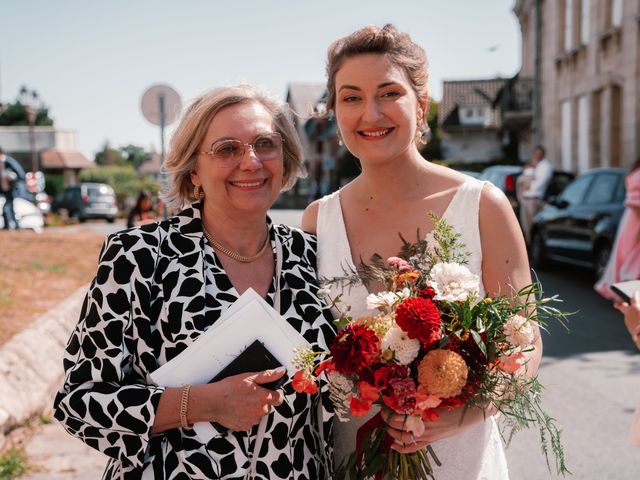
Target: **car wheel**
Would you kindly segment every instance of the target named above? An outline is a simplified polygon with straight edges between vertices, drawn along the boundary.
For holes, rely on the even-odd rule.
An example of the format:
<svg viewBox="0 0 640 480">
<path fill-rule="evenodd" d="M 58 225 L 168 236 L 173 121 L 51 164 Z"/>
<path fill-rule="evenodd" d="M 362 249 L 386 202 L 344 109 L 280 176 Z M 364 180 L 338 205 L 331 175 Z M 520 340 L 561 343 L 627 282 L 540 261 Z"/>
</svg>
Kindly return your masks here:
<svg viewBox="0 0 640 480">
<path fill-rule="evenodd" d="M 548 260 L 546 256 L 546 250 L 542 234 L 539 230 L 535 230 L 532 234 L 530 249 L 530 259 L 531 267 L 541 270 L 545 268 L 548 264 Z"/>
<path fill-rule="evenodd" d="M 108 223 L 114 223 L 115 221 L 115 217 L 107 217 L 106 219 Z"/>
<path fill-rule="evenodd" d="M 597 246 L 596 252 L 594 258 L 594 268 L 596 279 L 602 278 L 605 272 L 611 252 L 611 248 L 610 243 L 606 242 Z"/>
</svg>

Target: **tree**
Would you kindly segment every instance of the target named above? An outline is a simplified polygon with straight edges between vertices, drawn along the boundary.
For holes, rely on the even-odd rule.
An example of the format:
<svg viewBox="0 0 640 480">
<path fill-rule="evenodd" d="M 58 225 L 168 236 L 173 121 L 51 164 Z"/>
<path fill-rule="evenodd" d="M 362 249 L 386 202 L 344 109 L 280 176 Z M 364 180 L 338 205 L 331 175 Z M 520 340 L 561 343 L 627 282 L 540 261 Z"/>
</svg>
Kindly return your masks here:
<svg viewBox="0 0 640 480">
<path fill-rule="evenodd" d="M 98 152 L 95 157 L 95 161 L 96 165 L 105 166 L 123 166 L 127 164 L 127 163 L 122 155 L 119 150 L 114 149 L 110 147 L 108 142 L 106 141 L 102 151 Z"/>
<path fill-rule="evenodd" d="M 35 126 L 53 126 L 54 122 L 49 116 L 49 111 L 40 98 L 35 90 L 29 90 L 24 85 L 20 90 L 19 95 L 13 103 L 8 103 L 0 106 L 0 126 L 26 126 L 29 125 L 26 105 L 35 105 L 37 113 L 35 120 Z"/>
<path fill-rule="evenodd" d="M 97 153 L 95 157 L 95 162 L 97 165 L 114 166 L 130 166 L 136 168 L 150 159 L 151 155 L 142 147 L 132 144 L 127 145 L 116 149 L 110 147 L 108 142 L 106 142 L 102 151 Z"/>
<path fill-rule="evenodd" d="M 144 163 L 148 161 L 151 157 L 150 153 L 146 152 L 144 148 L 133 144 L 130 144 L 123 147 L 120 147 L 119 150 L 126 160 L 127 163 L 137 168 Z"/>
<path fill-rule="evenodd" d="M 429 160 L 433 160 L 442 159 L 442 154 L 441 141 L 438 124 L 438 117 L 439 103 L 432 99 L 429 106 L 429 110 L 427 119 L 428 127 L 429 125 L 430 137 L 428 143 L 422 148 L 421 153 L 423 156 Z"/>
</svg>

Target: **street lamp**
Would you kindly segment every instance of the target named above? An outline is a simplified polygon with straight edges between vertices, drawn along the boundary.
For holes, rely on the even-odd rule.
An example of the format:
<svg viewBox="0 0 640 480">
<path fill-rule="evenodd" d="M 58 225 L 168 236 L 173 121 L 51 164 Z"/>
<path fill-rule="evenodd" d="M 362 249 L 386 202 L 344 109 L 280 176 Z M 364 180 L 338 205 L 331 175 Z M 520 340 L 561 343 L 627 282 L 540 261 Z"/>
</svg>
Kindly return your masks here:
<svg viewBox="0 0 640 480">
<path fill-rule="evenodd" d="M 34 90 L 28 90 L 27 87 L 23 86 L 20 91 L 20 101 L 24 107 L 26 112 L 29 129 L 31 156 L 32 172 L 35 174 L 38 170 L 38 162 L 36 150 L 35 123 L 40 106 L 38 103 L 39 98 L 38 93 Z"/>
</svg>

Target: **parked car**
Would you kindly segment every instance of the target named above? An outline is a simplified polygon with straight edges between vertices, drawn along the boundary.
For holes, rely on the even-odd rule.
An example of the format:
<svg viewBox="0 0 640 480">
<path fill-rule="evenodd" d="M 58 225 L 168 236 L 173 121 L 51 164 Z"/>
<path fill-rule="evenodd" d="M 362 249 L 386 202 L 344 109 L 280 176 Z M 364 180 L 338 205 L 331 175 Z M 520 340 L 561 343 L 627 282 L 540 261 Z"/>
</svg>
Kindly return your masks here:
<svg viewBox="0 0 640 480">
<path fill-rule="evenodd" d="M 13 204 L 14 212 L 18 225 L 19 229 L 28 229 L 33 230 L 39 233 L 44 229 L 44 220 L 41 211 L 31 202 L 21 197 L 15 197 Z M 0 228 L 4 228 L 4 219 L 1 213 L 5 203 L 5 196 L 0 194 Z"/>
<path fill-rule="evenodd" d="M 475 178 L 479 178 L 481 172 L 472 171 L 470 170 L 459 170 L 459 172 L 472 177 Z"/>
<path fill-rule="evenodd" d="M 626 194 L 624 182 L 626 170 L 621 168 L 597 168 L 589 171 L 579 176 L 558 196 L 552 199 L 534 219 L 530 256 L 531 265 L 535 268 L 543 268 L 549 260 L 560 261 L 593 269 L 598 279 L 602 274 L 606 266 L 624 208 L 623 202 Z"/>
<path fill-rule="evenodd" d="M 503 191 L 509 200 L 517 216 L 519 210 L 519 206 L 516 193 L 516 186 L 518 177 L 522 174 L 523 170 L 522 166 L 512 165 L 496 165 L 485 168 L 480 174 L 479 179 L 489 181 Z M 564 189 L 574 178 L 573 174 L 567 172 L 555 170 L 551 181 L 545 193 L 544 200 L 557 195 L 561 193 Z"/>
<path fill-rule="evenodd" d="M 60 213 L 65 212 L 70 217 L 75 217 L 82 222 L 88 219 L 104 219 L 111 223 L 114 222 L 118 211 L 115 193 L 112 187 L 103 183 L 80 183 L 78 185 L 66 188 L 58 199 L 53 203 L 52 208 L 54 212 Z"/>
</svg>

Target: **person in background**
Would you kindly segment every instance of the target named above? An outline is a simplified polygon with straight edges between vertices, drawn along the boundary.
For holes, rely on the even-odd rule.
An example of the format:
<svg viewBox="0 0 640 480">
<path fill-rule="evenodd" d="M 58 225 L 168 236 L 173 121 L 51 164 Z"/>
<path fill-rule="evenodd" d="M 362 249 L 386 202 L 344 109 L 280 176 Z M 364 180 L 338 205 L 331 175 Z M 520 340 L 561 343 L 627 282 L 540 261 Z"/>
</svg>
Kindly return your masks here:
<svg viewBox="0 0 640 480">
<path fill-rule="evenodd" d="M 67 431 L 110 457 L 102 480 L 163 479 L 167 480 L 244 479 L 322 480 L 331 478 L 331 414 L 328 395 L 296 393 L 289 381 L 276 391 L 261 386 L 283 377 L 285 368 L 238 374 L 210 383 L 168 388 L 149 381 L 149 374 L 173 359 L 218 322 L 222 314 L 251 287 L 318 351 L 326 351 L 335 333 L 328 309 L 318 295 L 315 237 L 288 226 L 273 224 L 266 214 L 282 191 L 289 188 L 305 173 L 301 148 L 286 106 L 250 85 L 217 88 L 198 97 L 187 110 L 174 134 L 165 166 L 168 177 L 167 202 L 183 210 L 173 217 L 112 234 L 107 238 L 101 254 L 98 270 L 84 302 L 79 321 L 70 338 L 64 358 L 65 378 L 54 403 L 55 416 Z M 215 436 L 203 439 L 191 427 L 198 422 L 214 422 Z"/>
<path fill-rule="evenodd" d="M 595 290 L 605 298 L 615 301 L 620 301 L 618 297 L 610 288 L 611 284 L 623 281 L 640 279 L 640 156 L 632 166 L 625 180 L 626 192 L 625 205 L 626 209 L 621 219 L 608 263 L 602 278 L 596 283 Z"/>
<path fill-rule="evenodd" d="M 624 314 L 624 321 L 627 328 L 636 347 L 640 350 L 640 291 L 636 291 L 631 300 L 631 304 L 625 303 L 615 305 L 616 308 Z M 629 440 L 632 445 L 640 448 L 640 405 L 636 411 L 635 415 L 629 435 Z"/>
<path fill-rule="evenodd" d="M 15 225 L 15 229 L 19 227 L 14 210 L 14 193 L 13 195 L 14 186 L 17 175 L 13 170 L 8 167 L 6 160 L 6 155 L 0 147 L 0 194 L 4 196 L 5 201 L 3 207 L 3 216 L 4 230 L 10 230 L 12 225 Z"/>
<path fill-rule="evenodd" d="M 640 291 L 636 291 L 631 300 L 631 304 L 626 303 L 614 304 L 615 308 L 619 310 L 624 316 L 624 322 L 634 343 L 639 350 L 640 348 Z"/>
<path fill-rule="evenodd" d="M 147 191 L 141 191 L 138 196 L 135 205 L 130 211 L 127 222 L 127 228 L 129 228 L 151 222 L 157 220 L 157 215 L 153 208 L 153 197 L 151 193 Z"/>
<path fill-rule="evenodd" d="M 529 244 L 531 239 L 530 237 L 533 220 L 535 216 L 542 208 L 545 194 L 553 175 L 553 167 L 550 161 L 546 157 L 546 149 L 541 145 L 537 145 L 534 150 L 531 162 L 526 165 L 521 176 L 523 179 L 518 181 L 518 187 L 524 187 L 522 192 L 518 194 L 520 205 L 520 222 L 524 235 L 526 243 Z"/>
</svg>

